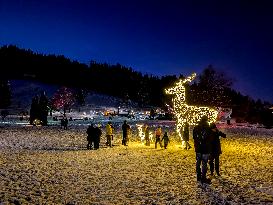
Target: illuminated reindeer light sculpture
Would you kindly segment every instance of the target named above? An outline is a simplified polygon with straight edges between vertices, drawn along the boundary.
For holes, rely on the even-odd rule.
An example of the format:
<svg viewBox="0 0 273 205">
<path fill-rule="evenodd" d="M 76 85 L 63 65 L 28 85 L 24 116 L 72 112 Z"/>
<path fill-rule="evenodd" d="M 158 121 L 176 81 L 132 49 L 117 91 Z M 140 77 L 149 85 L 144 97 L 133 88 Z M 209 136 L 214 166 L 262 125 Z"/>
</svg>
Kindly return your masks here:
<svg viewBox="0 0 273 205">
<path fill-rule="evenodd" d="M 186 100 L 185 84 L 190 82 L 196 77 L 196 73 L 193 73 L 192 75 L 184 79 L 180 79 L 175 85 L 175 86 L 168 89 L 165 89 L 166 94 L 174 95 L 173 102 L 174 112 L 176 119 L 176 130 L 180 137 L 183 145 L 183 142 L 181 133 L 184 129 L 184 127 L 186 122 L 190 125 L 196 125 L 200 120 L 203 116 L 207 116 L 208 118 L 209 123 L 215 122 L 217 118 L 218 112 L 214 109 L 207 107 L 203 107 L 193 106 L 187 105 Z"/>
</svg>

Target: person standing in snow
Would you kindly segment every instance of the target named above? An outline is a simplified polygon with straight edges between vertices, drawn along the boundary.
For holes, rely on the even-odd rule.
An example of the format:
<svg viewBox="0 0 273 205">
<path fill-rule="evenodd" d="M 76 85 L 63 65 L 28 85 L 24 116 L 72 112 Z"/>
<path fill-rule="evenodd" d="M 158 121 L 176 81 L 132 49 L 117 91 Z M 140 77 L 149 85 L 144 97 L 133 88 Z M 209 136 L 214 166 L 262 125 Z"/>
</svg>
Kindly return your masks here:
<svg viewBox="0 0 273 205">
<path fill-rule="evenodd" d="M 63 116 L 63 118 L 61 120 L 61 129 L 63 126 L 64 130 L 67 130 L 68 126 L 68 121 L 67 117 Z"/>
<path fill-rule="evenodd" d="M 112 147 L 112 142 L 113 132 L 113 128 L 110 121 L 109 121 L 106 126 L 106 136 L 107 140 L 106 145 L 110 147 Z"/>
<path fill-rule="evenodd" d="M 168 136 L 167 133 L 168 132 L 165 132 L 163 138 L 162 136 L 162 140 L 164 143 L 164 149 L 167 149 L 167 147 L 170 141 Z"/>
<path fill-rule="evenodd" d="M 88 143 L 87 145 L 87 149 L 92 149 L 93 145 L 94 147 L 93 143 L 95 142 L 95 128 L 93 124 L 91 124 L 88 128 L 86 132 L 87 134 L 87 139 Z"/>
<path fill-rule="evenodd" d="M 211 176 L 213 176 L 214 170 L 215 169 L 217 175 L 220 176 L 219 159 L 221 152 L 222 154 L 221 148 L 220 137 L 226 138 L 226 134 L 225 134 L 217 129 L 216 125 L 213 122 L 210 126 L 211 129 L 212 147 L 210 156 L 209 161 Z"/>
<path fill-rule="evenodd" d="M 203 116 L 199 122 L 197 126 L 194 127 L 193 132 L 194 145 L 196 154 L 196 167 L 197 181 L 201 181 L 199 182 L 204 183 L 210 184 L 211 180 L 206 178 L 208 160 L 211 152 L 211 144 L 210 133 L 210 129 L 207 116 Z M 202 171 L 200 167 L 202 163 Z"/>
<path fill-rule="evenodd" d="M 129 140 L 129 137 L 128 136 L 130 132 L 130 126 L 128 125 L 126 120 L 124 120 L 124 122 L 122 126 L 123 136 L 122 143 L 122 145 L 127 146 L 128 146 L 127 144 Z"/>
<path fill-rule="evenodd" d="M 162 149 L 161 138 L 160 140 L 162 132 L 162 131 L 160 126 L 158 126 L 155 132 L 156 139 L 155 144 L 155 149 L 157 149 L 157 143 L 159 143 L 159 144 Z"/>
<path fill-rule="evenodd" d="M 98 126 L 94 128 L 94 147 L 95 151 L 97 149 L 99 149 L 100 140 L 102 133 L 101 128 L 100 130 L 100 125 L 96 125 Z"/>
<path fill-rule="evenodd" d="M 182 137 L 184 142 L 185 142 L 185 148 L 183 149 L 189 150 L 191 147 L 189 143 L 189 124 L 187 123 L 185 123 L 184 129 Z"/>
<path fill-rule="evenodd" d="M 150 134 L 148 125 L 146 124 L 144 127 L 145 142 L 146 147 L 147 146 L 150 146 Z"/>
</svg>

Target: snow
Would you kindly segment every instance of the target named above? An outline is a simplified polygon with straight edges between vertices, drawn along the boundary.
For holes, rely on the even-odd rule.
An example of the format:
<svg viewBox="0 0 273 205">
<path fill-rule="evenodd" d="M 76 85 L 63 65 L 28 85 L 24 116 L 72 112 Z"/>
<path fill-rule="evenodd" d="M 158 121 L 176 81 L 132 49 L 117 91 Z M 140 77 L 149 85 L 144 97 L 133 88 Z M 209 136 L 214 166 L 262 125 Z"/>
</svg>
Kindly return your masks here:
<svg viewBox="0 0 273 205">
<path fill-rule="evenodd" d="M 154 149 L 154 145 L 147 147 L 138 142 L 136 127 L 132 126 L 134 130 L 128 147 L 121 146 L 121 132 L 120 127 L 115 130 L 114 148 L 108 148 L 104 145 L 106 141 L 104 134 L 101 140 L 101 148 L 97 150 L 86 150 L 86 126 L 79 126 L 71 125 L 68 130 L 62 130 L 57 126 L 42 127 L 22 126 L 1 126 L 0 131 L 0 204 L 118 204 L 273 204 L 273 130 L 244 127 L 220 127 L 227 134 L 227 138 L 222 140 L 223 153 L 221 157 L 221 177 L 212 177 L 212 185 L 202 185 L 196 182 L 195 169 L 195 154 L 193 149 L 188 151 L 181 149 L 178 137 L 173 135 L 170 136 L 171 143 L 168 149 Z M 173 124 L 166 124 L 165 129 L 173 129 Z"/>
</svg>

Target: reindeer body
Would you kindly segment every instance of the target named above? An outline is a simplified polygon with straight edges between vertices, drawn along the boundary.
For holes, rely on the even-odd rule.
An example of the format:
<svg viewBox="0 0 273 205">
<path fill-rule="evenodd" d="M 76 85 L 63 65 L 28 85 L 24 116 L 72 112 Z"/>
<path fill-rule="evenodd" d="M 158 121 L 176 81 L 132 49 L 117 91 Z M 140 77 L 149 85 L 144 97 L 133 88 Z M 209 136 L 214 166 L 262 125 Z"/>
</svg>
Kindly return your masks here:
<svg viewBox="0 0 273 205">
<path fill-rule="evenodd" d="M 190 82 L 196 77 L 195 73 L 190 76 L 176 83 L 175 86 L 165 90 L 167 95 L 168 94 L 175 95 L 174 99 L 173 97 L 174 113 L 177 121 L 176 125 L 176 129 L 181 139 L 182 139 L 181 131 L 184 131 L 184 127 L 186 122 L 190 125 L 196 125 L 200 120 L 203 116 L 207 116 L 208 118 L 209 123 L 215 122 L 217 118 L 218 112 L 214 109 L 207 107 L 191 106 L 186 104 L 186 95 L 184 83 Z"/>
</svg>

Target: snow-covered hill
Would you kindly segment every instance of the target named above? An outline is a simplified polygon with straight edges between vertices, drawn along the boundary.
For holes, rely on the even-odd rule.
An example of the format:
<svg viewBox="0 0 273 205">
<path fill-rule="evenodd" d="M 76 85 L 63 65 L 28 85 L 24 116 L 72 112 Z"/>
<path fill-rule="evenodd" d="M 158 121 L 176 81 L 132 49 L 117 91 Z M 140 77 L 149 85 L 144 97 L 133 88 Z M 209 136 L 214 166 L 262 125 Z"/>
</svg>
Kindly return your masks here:
<svg viewBox="0 0 273 205">
<path fill-rule="evenodd" d="M 56 85 L 51 85 L 33 81 L 21 80 L 12 80 L 10 81 L 12 96 L 12 105 L 10 106 L 10 110 L 16 112 L 17 110 L 21 111 L 22 110 L 28 111 L 30 108 L 32 98 L 36 95 L 40 95 L 44 90 L 49 99 L 53 96 L 56 91 L 61 87 Z M 81 110 L 84 110 L 92 108 L 101 107 L 116 107 L 116 108 L 122 105 L 122 99 L 115 97 L 92 92 L 87 95 L 86 100 L 86 105 L 81 108 Z M 129 106 L 136 106 L 136 103 L 131 102 Z"/>
</svg>

